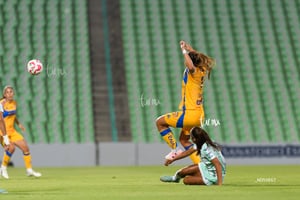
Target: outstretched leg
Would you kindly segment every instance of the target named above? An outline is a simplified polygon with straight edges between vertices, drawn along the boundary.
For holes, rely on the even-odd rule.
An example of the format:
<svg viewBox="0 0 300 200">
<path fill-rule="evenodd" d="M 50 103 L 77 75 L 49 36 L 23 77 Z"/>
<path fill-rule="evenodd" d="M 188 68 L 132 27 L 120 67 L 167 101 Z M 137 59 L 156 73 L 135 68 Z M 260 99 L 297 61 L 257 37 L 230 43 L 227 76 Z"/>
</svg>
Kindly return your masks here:
<svg viewBox="0 0 300 200">
<path fill-rule="evenodd" d="M 160 133 L 160 134 L 164 140 L 168 145 L 171 149 L 176 149 L 177 145 L 177 142 L 174 136 L 174 135 L 169 127 L 169 125 L 165 120 L 164 116 L 165 115 L 161 116 L 156 120 L 156 124 L 157 128 Z"/>
<path fill-rule="evenodd" d="M 164 140 L 168 145 L 171 149 L 171 152 L 164 157 L 167 159 L 171 159 L 182 152 L 182 150 L 178 147 L 177 142 L 174 136 L 174 135 L 169 127 L 169 126 L 173 126 L 174 128 L 174 124 L 172 123 L 170 123 L 171 125 L 166 121 L 166 117 L 170 118 L 171 115 L 172 115 L 174 118 L 176 114 L 174 112 L 173 114 L 170 114 L 164 115 L 158 118 L 156 121 L 157 128 L 160 133 L 160 134 Z"/>
<path fill-rule="evenodd" d="M 205 183 L 204 183 L 199 169 L 198 164 L 195 164 L 188 166 L 181 169 L 176 172 L 175 175 L 171 176 L 164 176 L 160 177 L 160 180 L 163 182 L 168 182 L 179 183 L 181 178 L 183 178 L 183 180 L 184 184 L 189 185 L 205 185 Z"/>
<path fill-rule="evenodd" d="M 32 176 L 39 177 L 42 175 L 38 172 L 33 171 L 32 166 L 31 160 L 31 156 L 29 148 L 27 142 L 23 139 L 21 140 L 15 141 L 15 145 L 22 150 L 23 154 L 23 157 L 25 166 L 27 173 L 28 176 Z"/>
<path fill-rule="evenodd" d="M 189 185 L 205 185 L 205 183 L 204 183 L 199 169 L 198 164 L 193 164 L 195 165 L 191 165 L 182 169 L 177 172 L 177 176 L 178 176 L 185 179 L 183 179 L 184 184 Z"/>
</svg>

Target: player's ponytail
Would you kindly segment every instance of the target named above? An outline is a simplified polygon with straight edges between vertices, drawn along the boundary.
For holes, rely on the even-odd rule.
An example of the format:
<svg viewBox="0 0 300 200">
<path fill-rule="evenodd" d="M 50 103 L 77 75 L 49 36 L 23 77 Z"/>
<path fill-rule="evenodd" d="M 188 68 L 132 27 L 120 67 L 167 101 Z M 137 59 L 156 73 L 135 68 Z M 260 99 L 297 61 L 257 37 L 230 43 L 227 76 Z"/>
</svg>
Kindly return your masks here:
<svg viewBox="0 0 300 200">
<path fill-rule="evenodd" d="M 210 74 L 212 69 L 216 63 L 214 59 L 202 53 L 196 52 L 197 51 L 192 51 L 188 53 L 194 65 L 202 70 L 204 70 L 208 72 L 208 79 L 210 79 Z"/>
<path fill-rule="evenodd" d="M 220 148 L 217 144 L 212 141 L 207 132 L 203 129 L 199 127 L 194 127 L 191 131 L 191 136 L 195 139 L 193 140 L 197 147 L 197 155 L 201 155 L 201 149 L 203 144 L 206 143 L 211 146 L 217 150 L 220 150 Z"/>
<path fill-rule="evenodd" d="M 210 79 L 210 77 L 211 71 L 214 66 L 216 63 L 216 61 L 212 58 L 204 54 L 200 53 L 200 55 L 199 55 L 202 59 L 203 60 L 203 64 L 202 64 L 204 68 L 208 71 L 208 79 Z"/>
</svg>

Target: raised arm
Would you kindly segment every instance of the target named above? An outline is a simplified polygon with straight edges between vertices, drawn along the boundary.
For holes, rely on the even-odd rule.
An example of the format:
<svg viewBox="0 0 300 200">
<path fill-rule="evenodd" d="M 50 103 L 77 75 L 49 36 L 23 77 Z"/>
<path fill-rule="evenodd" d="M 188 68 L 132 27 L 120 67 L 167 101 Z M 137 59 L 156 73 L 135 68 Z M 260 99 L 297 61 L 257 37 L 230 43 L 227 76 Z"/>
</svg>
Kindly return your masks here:
<svg viewBox="0 0 300 200">
<path fill-rule="evenodd" d="M 217 180 L 217 185 L 222 185 L 222 168 L 221 164 L 217 158 L 212 159 L 211 161 L 215 167 L 216 168 Z"/>
<path fill-rule="evenodd" d="M 191 73 L 193 73 L 195 69 L 195 67 L 188 53 L 191 51 L 194 51 L 194 49 L 184 41 L 180 41 L 180 46 L 185 60 L 185 64 L 187 68 L 188 68 Z"/>
<path fill-rule="evenodd" d="M 193 47 L 189 44 L 185 42 L 185 44 L 184 48 L 189 52 L 195 51 L 197 50 L 193 49 Z M 183 42 L 184 42 L 184 41 L 183 40 Z"/>
</svg>

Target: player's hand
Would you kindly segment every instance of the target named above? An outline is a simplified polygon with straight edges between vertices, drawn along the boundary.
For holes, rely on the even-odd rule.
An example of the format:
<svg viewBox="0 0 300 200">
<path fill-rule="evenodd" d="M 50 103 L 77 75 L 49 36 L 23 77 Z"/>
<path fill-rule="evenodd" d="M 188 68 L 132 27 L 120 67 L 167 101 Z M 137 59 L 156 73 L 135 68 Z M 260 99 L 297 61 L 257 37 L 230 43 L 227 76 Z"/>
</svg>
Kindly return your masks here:
<svg viewBox="0 0 300 200">
<path fill-rule="evenodd" d="M 5 151 L 9 149 L 10 143 L 9 139 L 7 135 L 2 136 L 3 138 L 3 142 Z"/>
<path fill-rule="evenodd" d="M 170 160 L 166 159 L 164 165 L 167 166 L 171 164 L 173 164 L 171 163 L 175 160 Z"/>
<path fill-rule="evenodd" d="M 191 46 L 190 44 L 186 43 L 185 44 L 185 49 L 189 52 L 195 51 L 194 50 Z"/>
<path fill-rule="evenodd" d="M 25 127 L 21 124 L 19 124 L 19 128 L 24 132 L 25 132 Z"/>
<path fill-rule="evenodd" d="M 182 50 L 186 48 L 186 42 L 182 40 L 180 42 L 180 47 Z"/>
</svg>

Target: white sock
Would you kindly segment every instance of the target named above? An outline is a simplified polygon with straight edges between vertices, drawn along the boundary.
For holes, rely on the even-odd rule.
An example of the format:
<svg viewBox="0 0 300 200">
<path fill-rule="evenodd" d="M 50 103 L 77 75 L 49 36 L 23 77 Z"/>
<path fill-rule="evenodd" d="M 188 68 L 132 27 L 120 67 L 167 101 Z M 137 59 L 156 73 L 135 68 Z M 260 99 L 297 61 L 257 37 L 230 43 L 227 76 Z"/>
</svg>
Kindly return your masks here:
<svg viewBox="0 0 300 200">
<path fill-rule="evenodd" d="M 179 176 L 179 172 L 182 170 L 180 169 L 181 170 L 177 170 L 173 177 L 173 180 L 175 180 L 179 178 L 180 179 L 183 177 Z"/>
<path fill-rule="evenodd" d="M 33 171 L 33 169 L 32 168 L 28 168 L 26 169 L 28 173 L 32 173 Z"/>
</svg>

